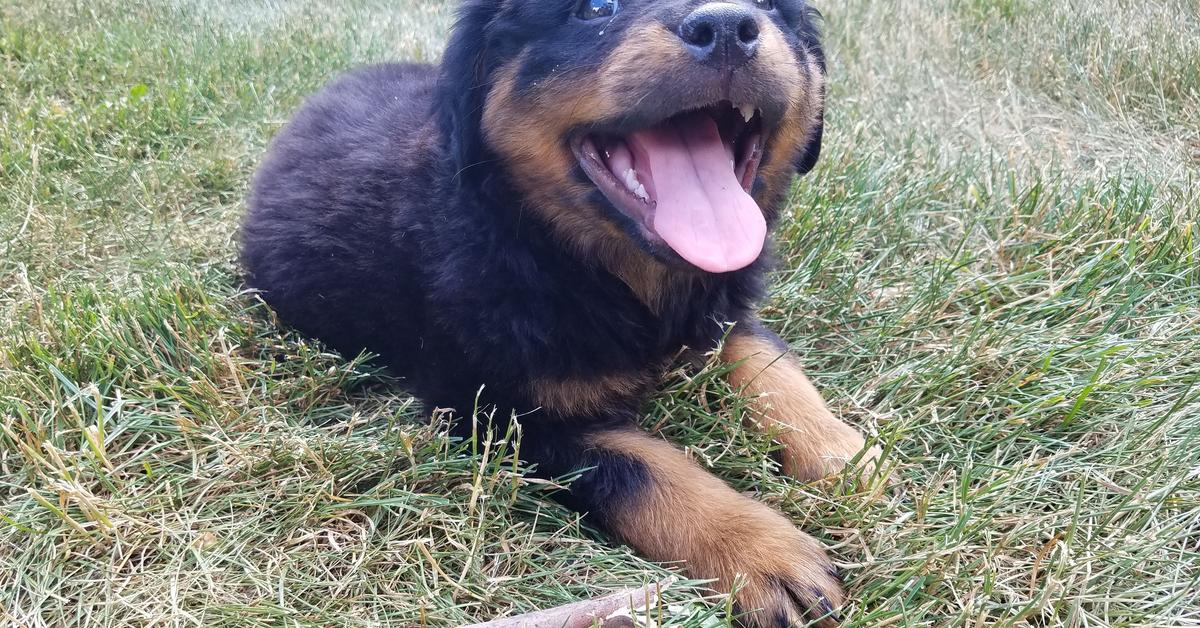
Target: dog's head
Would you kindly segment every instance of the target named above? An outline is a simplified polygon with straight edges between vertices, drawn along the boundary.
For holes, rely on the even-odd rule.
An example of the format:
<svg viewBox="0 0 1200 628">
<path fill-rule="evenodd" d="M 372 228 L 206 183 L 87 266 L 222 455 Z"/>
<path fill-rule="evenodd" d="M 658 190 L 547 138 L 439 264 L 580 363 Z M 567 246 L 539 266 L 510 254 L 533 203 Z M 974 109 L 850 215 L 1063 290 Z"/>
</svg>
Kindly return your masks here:
<svg viewBox="0 0 1200 628">
<path fill-rule="evenodd" d="M 521 196 L 523 205 L 540 213 L 569 244 L 592 252 L 621 249 L 631 243 L 666 265 L 720 274 L 746 267 L 759 257 L 776 204 L 782 199 L 792 175 L 812 168 L 820 150 L 825 67 L 812 11 L 803 0 L 466 0 L 443 60 L 436 108 L 460 172 L 500 165 Z"/>
</svg>

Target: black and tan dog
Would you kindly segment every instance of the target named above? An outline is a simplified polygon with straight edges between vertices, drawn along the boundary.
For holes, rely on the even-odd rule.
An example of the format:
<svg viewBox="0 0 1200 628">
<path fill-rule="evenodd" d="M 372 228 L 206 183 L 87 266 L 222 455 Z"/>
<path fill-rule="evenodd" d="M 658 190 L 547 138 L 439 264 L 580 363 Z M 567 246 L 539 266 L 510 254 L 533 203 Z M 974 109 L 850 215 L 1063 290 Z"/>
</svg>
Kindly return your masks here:
<svg viewBox="0 0 1200 628">
<path fill-rule="evenodd" d="M 710 352 L 734 324 L 720 352 L 737 384 L 752 396 L 758 426 L 781 432 L 784 470 L 803 481 L 838 472 L 865 447 L 860 434 L 833 416 L 780 339 L 757 322 L 753 309 L 769 259 L 764 240 L 794 174 L 811 169 L 820 152 L 825 68 L 812 9 L 797 0 L 467 0 L 440 66 L 388 65 L 354 71 L 312 98 L 280 133 L 255 178 L 242 237 L 246 276 L 285 321 L 351 355 L 365 348 L 377 354 L 427 406 L 471 411 L 478 402 L 522 423 L 521 455 L 539 474 L 556 477 L 583 470 L 561 499 L 652 560 L 683 561 L 688 573 L 727 591 L 738 581 L 737 603 L 749 625 L 774 625 L 833 617 L 843 594 L 822 546 L 775 511 L 731 489 L 671 445 L 638 429 L 639 410 L 664 368 L 682 349 Z"/>
</svg>

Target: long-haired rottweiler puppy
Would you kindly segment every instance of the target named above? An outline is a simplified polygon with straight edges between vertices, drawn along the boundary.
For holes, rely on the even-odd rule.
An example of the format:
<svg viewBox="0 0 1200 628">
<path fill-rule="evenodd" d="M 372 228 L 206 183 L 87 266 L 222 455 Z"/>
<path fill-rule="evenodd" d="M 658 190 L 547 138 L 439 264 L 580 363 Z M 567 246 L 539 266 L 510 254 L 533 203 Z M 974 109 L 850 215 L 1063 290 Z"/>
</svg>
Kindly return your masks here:
<svg viewBox="0 0 1200 628">
<path fill-rule="evenodd" d="M 780 434 L 785 472 L 806 481 L 839 471 L 865 447 L 861 434 L 832 415 L 781 339 L 763 327 L 753 313 L 770 257 L 765 240 L 793 176 L 811 169 L 821 148 L 825 67 L 813 10 L 800 0 L 466 0 L 440 65 L 385 65 L 353 71 L 311 99 L 276 138 L 254 181 L 241 240 L 246 277 L 284 321 L 350 355 L 366 349 L 378 355 L 427 406 L 471 411 L 479 404 L 522 423 L 521 455 L 540 475 L 557 477 L 583 470 L 561 500 L 649 558 L 682 562 L 691 577 L 714 579 L 722 591 L 737 587 L 736 602 L 750 625 L 777 625 L 835 616 L 843 592 L 822 546 L 780 514 L 727 486 L 669 444 L 638 429 L 639 410 L 667 364 L 685 347 L 699 353 L 720 347 L 735 384 L 751 395 L 756 425 Z"/>
</svg>

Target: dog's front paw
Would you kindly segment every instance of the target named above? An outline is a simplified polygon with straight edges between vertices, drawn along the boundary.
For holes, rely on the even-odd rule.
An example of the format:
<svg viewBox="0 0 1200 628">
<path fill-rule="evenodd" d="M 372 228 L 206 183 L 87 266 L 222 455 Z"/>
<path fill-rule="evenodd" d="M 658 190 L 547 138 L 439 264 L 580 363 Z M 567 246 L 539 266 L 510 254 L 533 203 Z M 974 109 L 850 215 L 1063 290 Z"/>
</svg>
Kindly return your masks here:
<svg viewBox="0 0 1200 628">
<path fill-rule="evenodd" d="M 816 621 L 818 626 L 835 626 L 841 621 L 838 612 L 843 600 L 843 592 L 835 569 L 817 540 L 792 529 L 791 547 L 775 550 L 769 559 L 745 568 L 748 573 L 741 576 L 734 597 L 740 620 L 744 625 L 754 627 L 781 627 L 805 624 Z"/>
<path fill-rule="evenodd" d="M 732 591 L 736 610 L 743 625 L 751 627 L 782 627 L 796 625 L 836 626 L 841 621 L 838 612 L 844 596 L 837 572 L 820 542 L 795 528 L 789 521 L 772 511 L 770 515 L 750 516 L 755 522 L 735 522 L 735 529 L 726 530 L 726 547 L 714 553 L 718 563 L 706 565 L 716 573 L 704 573 L 707 569 L 695 569 L 693 575 L 697 577 L 718 577 L 721 588 Z"/>
<path fill-rule="evenodd" d="M 864 487 L 870 484 L 882 459 L 882 450 L 877 445 L 867 448 L 863 436 L 852 427 L 831 418 L 819 431 L 787 430 L 777 436 L 777 440 L 783 445 L 782 462 L 785 473 L 801 481 L 814 481 L 843 473 L 848 465 L 854 463 L 855 480 Z"/>
<path fill-rule="evenodd" d="M 843 595 L 838 577 L 820 541 L 798 530 L 786 516 L 734 490 L 663 442 L 641 432 L 617 431 L 592 435 L 593 456 L 601 452 L 603 465 L 572 485 L 572 493 L 583 496 L 588 488 L 608 501 L 599 502 L 608 531 L 655 561 L 680 562 L 691 578 L 713 581 L 712 589 L 731 594 L 744 624 L 751 626 L 780 626 L 815 621 L 824 626 L 834 626 Z"/>
</svg>

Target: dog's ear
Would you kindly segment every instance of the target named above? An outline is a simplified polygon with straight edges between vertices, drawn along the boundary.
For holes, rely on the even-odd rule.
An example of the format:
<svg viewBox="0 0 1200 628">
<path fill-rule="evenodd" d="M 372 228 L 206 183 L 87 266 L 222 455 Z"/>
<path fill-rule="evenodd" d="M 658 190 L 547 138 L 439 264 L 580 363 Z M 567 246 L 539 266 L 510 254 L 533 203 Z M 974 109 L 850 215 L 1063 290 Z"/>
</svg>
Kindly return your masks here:
<svg viewBox="0 0 1200 628">
<path fill-rule="evenodd" d="M 448 144 L 447 149 L 460 172 L 485 159 L 486 152 L 481 129 L 481 120 L 484 101 L 490 87 L 489 80 L 493 68 L 489 67 L 487 37 L 489 27 L 501 5 L 501 0 L 465 0 L 457 11 L 457 17 L 440 65 L 434 107 L 442 134 Z"/>
<path fill-rule="evenodd" d="M 797 174 L 804 175 L 814 168 L 820 156 L 823 134 L 825 91 L 826 61 L 821 42 L 820 32 L 818 25 L 822 16 L 813 8 L 809 8 L 807 14 L 802 20 L 798 30 L 801 42 L 805 45 L 808 55 L 813 59 L 821 74 L 821 91 L 819 108 L 815 115 L 815 125 L 806 144 L 800 152 L 796 161 Z"/>
</svg>

